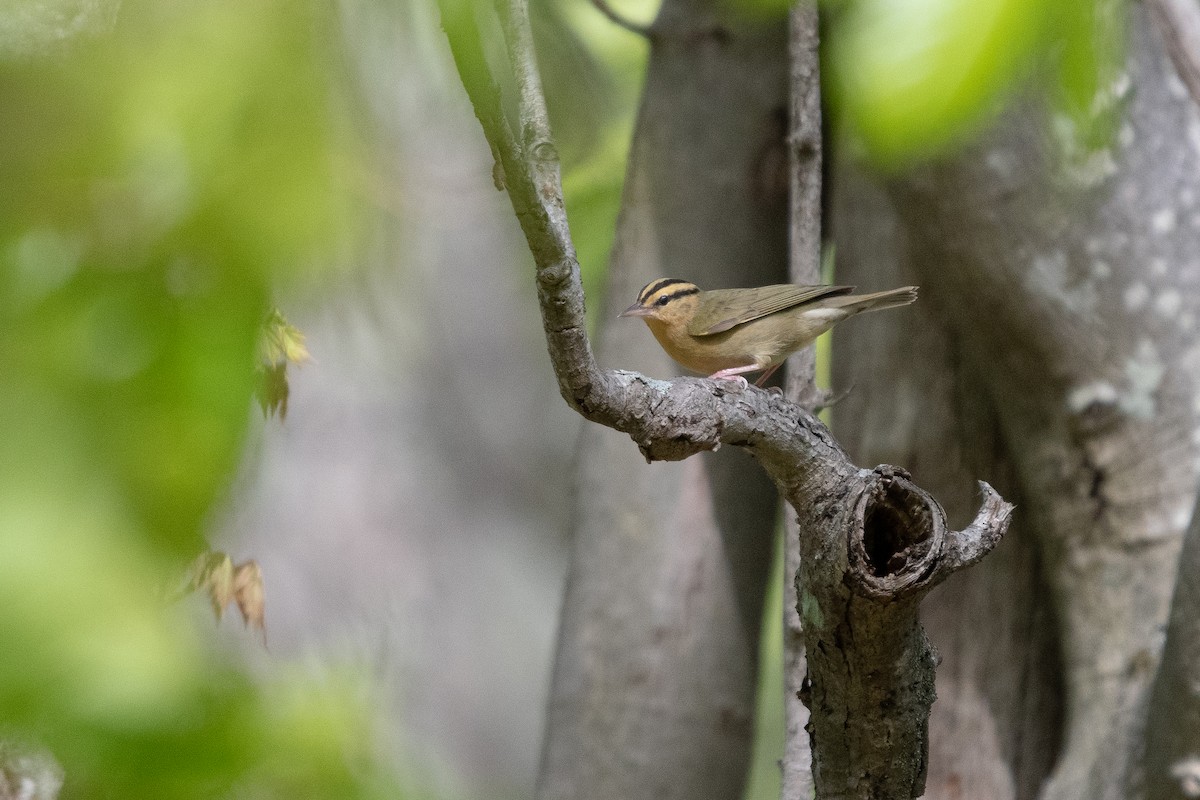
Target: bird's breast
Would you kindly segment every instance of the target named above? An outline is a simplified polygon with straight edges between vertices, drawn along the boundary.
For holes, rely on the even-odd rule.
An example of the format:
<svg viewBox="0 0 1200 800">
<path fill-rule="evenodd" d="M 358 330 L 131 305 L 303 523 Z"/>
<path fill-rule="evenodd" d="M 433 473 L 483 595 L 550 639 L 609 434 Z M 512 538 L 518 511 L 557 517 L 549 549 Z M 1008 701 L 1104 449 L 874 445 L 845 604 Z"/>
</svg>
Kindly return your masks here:
<svg viewBox="0 0 1200 800">
<path fill-rule="evenodd" d="M 753 364 L 767 367 L 787 356 L 785 337 L 781 337 L 773 326 L 764 326 L 757 320 L 742 324 L 728 331 L 708 336 L 691 336 L 683 326 L 665 324 L 658 320 L 646 319 L 647 324 L 662 347 L 675 361 L 695 372 L 709 374 L 725 369 Z"/>
</svg>

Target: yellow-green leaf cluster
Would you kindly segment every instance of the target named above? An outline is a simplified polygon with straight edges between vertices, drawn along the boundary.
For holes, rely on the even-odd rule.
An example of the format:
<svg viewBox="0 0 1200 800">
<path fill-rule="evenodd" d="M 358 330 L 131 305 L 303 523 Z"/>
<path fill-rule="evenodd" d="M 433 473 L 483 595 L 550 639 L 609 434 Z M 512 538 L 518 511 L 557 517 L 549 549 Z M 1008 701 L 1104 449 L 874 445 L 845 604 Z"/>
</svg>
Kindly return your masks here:
<svg viewBox="0 0 1200 800">
<path fill-rule="evenodd" d="M 290 392 L 287 371 L 289 365 L 302 365 L 312 360 L 306 346 L 304 333 L 289 323 L 278 310 L 274 308 L 264 327 L 260 343 L 259 381 L 256 392 L 259 403 L 265 416 L 269 417 L 278 412 L 281 419 L 286 418 Z"/>
<path fill-rule="evenodd" d="M 977 131 L 1034 76 L 1044 76 L 1046 84 L 1056 87 L 1048 99 L 1074 114 L 1084 113 L 1113 65 L 1122 55 L 1120 19 L 1126 10 L 1125 2 L 1081 3 L 1070 0 L 976 0 L 967 4 L 956 0 L 847 0 L 825 4 L 830 30 L 825 61 L 828 88 L 838 123 L 848 129 L 876 163 L 892 169 L 941 152 Z"/>
<path fill-rule="evenodd" d="M 277 679 L 267 695 L 204 644 L 186 603 L 169 604 L 162 592 L 204 548 L 204 524 L 230 481 L 251 421 L 263 327 L 277 288 L 308 276 L 332 249 L 348 218 L 336 167 L 341 148 L 331 104 L 335 91 L 320 34 L 328 29 L 317 4 L 223 0 L 126 0 L 106 23 L 48 46 L 0 47 L 0 376 L 0 649 L 0 715 L 6 729 L 46 746 L 62 767 L 71 798 L 324 797 L 396 796 L 359 779 L 379 773 L 362 760 L 368 711 L 357 689 L 336 686 L 332 703 L 291 675 Z M 249 562 L 210 572 L 212 597 L 233 598 L 250 624 L 262 626 L 262 573 Z M 283 321 L 274 333 L 284 361 L 302 360 L 303 339 Z M 13 34 L 23 16 L 5 20 L 4 42 L 45 39 L 47 28 Z"/>
</svg>

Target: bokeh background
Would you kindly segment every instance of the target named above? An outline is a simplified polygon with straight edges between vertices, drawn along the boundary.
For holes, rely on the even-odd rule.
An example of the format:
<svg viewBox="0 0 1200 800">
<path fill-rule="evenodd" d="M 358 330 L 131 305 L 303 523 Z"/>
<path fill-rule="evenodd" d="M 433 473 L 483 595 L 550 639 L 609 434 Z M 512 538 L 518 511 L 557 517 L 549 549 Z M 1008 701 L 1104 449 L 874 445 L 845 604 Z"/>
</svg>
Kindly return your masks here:
<svg viewBox="0 0 1200 800">
<path fill-rule="evenodd" d="M 456 74 L 433 3 L 345 0 L 332 4 L 79 0 L 15 1 L 0 10 L 0 402 L 5 434 L 0 439 L 0 678 L 3 774 L 70 797 L 524 797 L 532 792 L 565 565 L 578 420 L 560 400 L 542 342 L 529 257 Z M 941 0 L 869 0 L 832 4 L 828 83 L 837 125 L 853 131 L 855 145 L 886 170 L 968 137 L 1012 91 L 1049 30 L 1073 30 L 1081 4 L 993 0 L 967 5 Z M 599 300 L 648 44 L 582 0 L 533 0 L 534 20 L 590 307 Z M 218 623 L 201 592 L 178 597 L 190 562 L 207 547 L 262 566 L 266 601 L 266 642 L 231 611 Z M 264 323 L 274 307 L 304 333 L 311 361 L 290 365 L 287 418 L 265 417 L 256 401 Z M 776 793 L 780 738 L 777 625 L 769 626 L 754 798 Z M 1067 37 L 1080 51 L 1063 62 L 1063 109 L 1092 94 L 1098 47 L 1089 36 Z M 636 23 L 654 19 L 653 0 L 624 0 L 610 5 Z M 746 13 L 781 16 L 786 3 L 757 2 Z"/>
</svg>

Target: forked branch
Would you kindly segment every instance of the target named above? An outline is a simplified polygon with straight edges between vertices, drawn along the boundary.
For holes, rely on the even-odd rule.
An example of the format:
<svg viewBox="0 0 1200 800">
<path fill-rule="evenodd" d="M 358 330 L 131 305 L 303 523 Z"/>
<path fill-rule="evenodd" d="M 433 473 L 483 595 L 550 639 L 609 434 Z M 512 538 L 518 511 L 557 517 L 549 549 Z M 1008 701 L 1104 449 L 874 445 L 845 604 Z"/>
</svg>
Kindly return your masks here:
<svg viewBox="0 0 1200 800">
<path fill-rule="evenodd" d="M 535 262 L 541 313 L 552 362 L 563 398 L 586 418 L 629 434 L 648 460 L 677 460 L 727 444 L 744 448 L 761 462 L 797 515 L 804 565 L 800 595 L 813 698 L 814 776 L 819 797 L 916 798 L 923 788 L 927 714 L 933 698 L 933 657 L 915 616 L 918 599 L 950 573 L 974 562 L 994 546 L 1007 527 L 1011 507 L 984 484 L 985 501 L 976 522 L 964 532 L 949 532 L 939 504 L 897 468 L 857 469 L 821 422 L 805 409 L 777 395 L 756 389 L 734 390 L 725 382 L 691 378 L 662 381 L 625 371 L 599 369 L 587 337 L 579 266 L 566 218 L 557 151 L 551 138 L 525 0 L 497 0 L 511 81 L 497 81 L 489 71 L 474 6 L 441 0 L 443 20 L 462 79 L 488 140 Z M 515 133 L 498 86 L 516 84 Z"/>
</svg>

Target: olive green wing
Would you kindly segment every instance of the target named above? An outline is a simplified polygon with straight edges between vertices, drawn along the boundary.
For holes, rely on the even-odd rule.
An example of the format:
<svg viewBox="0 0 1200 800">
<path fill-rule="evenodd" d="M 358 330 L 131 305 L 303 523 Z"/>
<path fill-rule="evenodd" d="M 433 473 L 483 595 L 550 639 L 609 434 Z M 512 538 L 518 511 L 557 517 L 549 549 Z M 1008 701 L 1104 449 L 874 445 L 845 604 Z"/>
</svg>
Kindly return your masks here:
<svg viewBox="0 0 1200 800">
<path fill-rule="evenodd" d="M 711 290 L 703 293 L 700 306 L 688 327 L 688 333 L 696 337 L 721 333 L 746 322 L 797 306 L 813 303 L 823 298 L 851 293 L 855 287 L 818 285 L 812 286 L 781 284 L 748 289 Z"/>
</svg>

